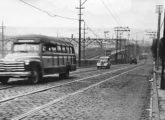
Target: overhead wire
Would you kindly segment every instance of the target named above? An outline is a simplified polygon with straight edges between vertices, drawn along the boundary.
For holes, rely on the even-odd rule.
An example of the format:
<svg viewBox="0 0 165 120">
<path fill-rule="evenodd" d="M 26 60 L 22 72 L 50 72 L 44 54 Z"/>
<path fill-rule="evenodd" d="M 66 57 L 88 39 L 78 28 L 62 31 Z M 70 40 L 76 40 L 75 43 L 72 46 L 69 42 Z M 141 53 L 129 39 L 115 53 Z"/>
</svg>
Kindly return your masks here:
<svg viewBox="0 0 165 120">
<path fill-rule="evenodd" d="M 118 19 L 121 19 L 117 15 L 116 16 L 113 14 L 112 10 L 108 7 L 108 5 L 106 5 L 106 3 L 104 2 L 104 0 L 101 0 L 102 3 L 104 6 L 108 11 L 113 18 L 120 27 L 121 25 Z M 129 27 L 122 27 L 123 29 L 127 31 L 130 31 L 130 28 Z M 110 3 L 109 0 L 107 0 L 108 4 L 110 5 Z M 118 18 L 118 19 L 117 18 Z"/>
<path fill-rule="evenodd" d="M 106 4 L 104 1 L 105 0 L 101 0 L 101 1 L 103 5 L 107 10 L 108 12 L 113 18 L 118 25 L 120 25 L 119 21 L 118 21 L 110 9 Z"/>
<path fill-rule="evenodd" d="M 92 27 L 91 29 L 85 21 L 84 20 L 86 27 L 87 25 L 88 31 L 89 29 L 92 33 L 94 35 L 98 38 L 100 38 L 100 36 L 95 33 L 93 29 L 92 31 Z"/>
<path fill-rule="evenodd" d="M 57 17 L 70 20 L 74 20 L 78 21 L 78 19 L 64 16 L 59 15 L 55 14 L 52 14 L 47 11 L 33 5 L 29 3 L 24 1 L 25 0 L 19 0 L 25 4 L 30 6 L 40 11 L 45 13 L 51 17 Z"/>
<path fill-rule="evenodd" d="M 121 26 L 121 25 L 117 18 L 113 13 L 112 11 L 108 6 L 108 4 L 107 6 L 104 0 L 101 0 L 102 3 L 107 10 L 108 12 L 113 18 L 118 25 Z M 128 29 L 124 27 L 121 27 L 125 30 L 128 31 Z M 108 3 L 110 4 L 109 1 Z"/>
<path fill-rule="evenodd" d="M 53 17 L 59 17 L 65 19 L 74 20 L 78 21 L 78 19 L 67 17 L 55 14 L 52 14 L 47 11 L 33 5 L 29 3 L 24 1 L 25 0 L 19 0 L 22 2 L 27 5 L 28 5 L 33 8 L 37 9 L 37 10 L 47 14 L 48 16 Z M 93 34 L 98 38 L 100 37 L 86 24 L 86 21 L 85 23 L 88 28 L 92 33 Z M 86 0 L 80 5 L 82 5 L 88 0 Z M 96 41 L 98 42 L 97 39 Z"/>
<path fill-rule="evenodd" d="M 107 6 L 111 11 L 112 15 L 114 11 L 116 13 L 117 13 L 116 10 L 112 10 L 111 8 Z M 119 21 L 120 21 L 120 17 L 118 15 L 115 16 L 117 20 L 118 18 L 119 20 L 118 20 L 119 24 L 121 23 Z M 109 0 L 106 0 L 109 6 L 111 6 L 111 4 Z"/>
<path fill-rule="evenodd" d="M 86 0 L 80 5 L 82 6 L 88 1 Z"/>
<path fill-rule="evenodd" d="M 94 32 L 95 31 L 91 29 L 93 28 L 90 28 L 88 24 L 83 20 L 85 24 L 86 25 L 88 30 L 96 37 L 95 41 L 100 44 L 101 44 L 99 40 L 97 39 L 102 38 Z M 94 42 L 92 40 L 90 43 L 89 42 L 87 46 L 92 43 Z"/>
</svg>

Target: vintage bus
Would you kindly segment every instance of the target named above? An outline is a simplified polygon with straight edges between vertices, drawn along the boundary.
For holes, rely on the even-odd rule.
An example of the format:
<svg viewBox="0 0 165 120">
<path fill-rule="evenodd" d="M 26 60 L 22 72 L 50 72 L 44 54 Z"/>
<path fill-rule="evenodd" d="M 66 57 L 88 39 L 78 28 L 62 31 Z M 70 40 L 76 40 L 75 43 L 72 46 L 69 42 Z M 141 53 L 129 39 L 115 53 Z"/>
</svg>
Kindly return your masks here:
<svg viewBox="0 0 165 120">
<path fill-rule="evenodd" d="M 13 44 L 11 53 L 7 54 L 4 58 L 0 60 L 0 79 L 1 83 L 6 84 L 8 81 L 10 77 L 27 77 L 29 81 L 33 84 L 35 84 L 39 82 L 39 81 L 43 79 L 41 78 L 47 75 L 54 74 L 58 73 L 60 78 L 69 78 L 69 72 L 72 71 L 76 70 L 76 57 L 74 47 L 71 43 L 66 41 L 61 38 L 57 38 L 39 35 L 25 35 L 27 36 L 16 37 L 16 38 Z"/>
</svg>

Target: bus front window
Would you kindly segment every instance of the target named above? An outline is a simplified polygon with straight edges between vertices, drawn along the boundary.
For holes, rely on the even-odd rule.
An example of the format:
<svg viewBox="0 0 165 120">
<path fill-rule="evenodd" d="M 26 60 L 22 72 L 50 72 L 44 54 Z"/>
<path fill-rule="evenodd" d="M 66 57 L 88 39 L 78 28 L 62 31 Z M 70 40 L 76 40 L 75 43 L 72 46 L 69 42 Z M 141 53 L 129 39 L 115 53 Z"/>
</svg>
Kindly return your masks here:
<svg viewBox="0 0 165 120">
<path fill-rule="evenodd" d="M 40 44 L 29 44 L 25 43 L 23 44 L 14 44 L 13 48 L 13 52 L 38 52 L 40 48 L 39 45 Z"/>
</svg>

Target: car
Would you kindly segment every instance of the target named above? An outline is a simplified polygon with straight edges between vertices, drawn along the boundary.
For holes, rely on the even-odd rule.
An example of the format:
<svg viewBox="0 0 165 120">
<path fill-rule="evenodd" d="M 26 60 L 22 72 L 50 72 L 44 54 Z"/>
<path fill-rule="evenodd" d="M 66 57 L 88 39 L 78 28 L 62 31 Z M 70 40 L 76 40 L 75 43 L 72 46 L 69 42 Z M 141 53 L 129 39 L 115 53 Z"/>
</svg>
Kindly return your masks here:
<svg viewBox="0 0 165 120">
<path fill-rule="evenodd" d="M 97 69 L 105 68 L 110 69 L 111 65 L 111 61 L 109 56 L 103 56 L 101 57 L 100 57 L 97 63 Z"/>
<path fill-rule="evenodd" d="M 132 58 L 130 61 L 130 64 L 134 64 L 132 63 L 137 64 L 137 59 L 136 58 Z"/>
</svg>

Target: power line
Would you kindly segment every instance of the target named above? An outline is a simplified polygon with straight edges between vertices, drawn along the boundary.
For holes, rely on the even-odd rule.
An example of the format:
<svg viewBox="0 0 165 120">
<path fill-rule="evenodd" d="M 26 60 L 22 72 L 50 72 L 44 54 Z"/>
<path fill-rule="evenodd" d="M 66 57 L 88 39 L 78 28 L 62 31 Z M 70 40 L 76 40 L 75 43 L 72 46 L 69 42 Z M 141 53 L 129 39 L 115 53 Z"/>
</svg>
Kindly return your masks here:
<svg viewBox="0 0 165 120">
<path fill-rule="evenodd" d="M 108 8 L 111 10 L 111 12 L 113 15 L 113 11 L 116 13 L 118 12 L 118 11 L 114 9 L 115 10 L 112 10 L 113 9 L 110 9 L 110 7 Z M 110 2 L 111 1 L 107 0 L 108 5 L 111 6 Z M 120 22 L 120 18 L 117 14 L 116 17 L 117 18 L 119 19 Z"/>
<path fill-rule="evenodd" d="M 93 41 L 96 41 L 101 47 L 102 45 L 102 41 L 98 41 L 101 40 L 101 37 L 94 32 L 94 30 L 91 30 L 93 29 L 89 27 L 85 21 L 85 23 L 89 31 L 91 31 L 94 36 L 96 36 L 96 40 L 95 38 L 94 40 L 89 43 L 88 44 L 87 46 L 92 43 L 93 43 Z"/>
<path fill-rule="evenodd" d="M 19 0 L 25 4 L 30 6 L 40 11 L 45 13 L 51 17 L 59 17 L 65 19 L 74 20 L 78 21 L 78 19 L 69 17 L 67 17 L 55 14 L 51 14 L 47 11 L 33 5 L 29 3 L 24 1 L 25 0 Z"/>
<path fill-rule="evenodd" d="M 105 0 L 101 0 L 101 1 L 104 6 L 108 11 L 116 22 L 119 26 L 121 26 L 120 22 L 118 20 L 114 15 L 111 10 L 106 4 L 104 1 Z M 122 27 L 126 30 L 128 30 L 124 28 L 126 27 Z M 109 1 L 108 2 L 109 4 Z M 119 18 L 119 17 L 118 16 L 118 18 Z"/>
<path fill-rule="evenodd" d="M 86 0 L 80 5 L 82 6 L 88 1 Z"/>
<path fill-rule="evenodd" d="M 104 0 L 101 0 L 102 3 L 107 10 L 108 12 L 113 18 L 118 25 L 120 25 L 120 23 L 119 22 L 113 14 L 109 7 L 105 4 Z"/>
<path fill-rule="evenodd" d="M 90 30 L 93 34 L 94 35 L 98 38 L 100 38 L 100 36 L 95 33 L 94 30 L 91 29 L 85 21 L 86 27 L 87 25 L 88 30 Z"/>
</svg>

